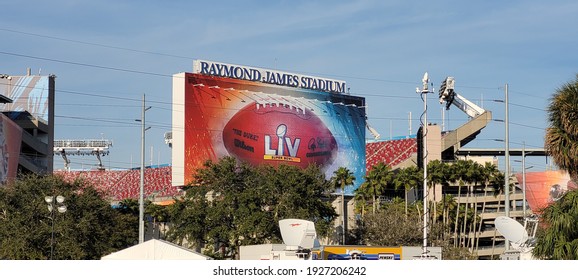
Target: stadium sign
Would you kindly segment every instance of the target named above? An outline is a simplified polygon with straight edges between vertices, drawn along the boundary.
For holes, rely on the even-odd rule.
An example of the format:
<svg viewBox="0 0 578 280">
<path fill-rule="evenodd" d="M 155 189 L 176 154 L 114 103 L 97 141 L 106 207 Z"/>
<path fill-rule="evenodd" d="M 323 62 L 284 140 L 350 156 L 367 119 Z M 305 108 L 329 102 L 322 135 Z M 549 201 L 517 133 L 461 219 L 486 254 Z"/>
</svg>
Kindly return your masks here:
<svg viewBox="0 0 578 280">
<path fill-rule="evenodd" d="M 345 93 L 346 87 L 345 81 L 323 78 L 292 73 L 260 68 L 215 62 L 203 60 L 195 60 L 193 63 L 193 73 L 251 81 L 260 82 L 281 86 L 283 86 L 328 92 L 333 93 Z"/>
</svg>

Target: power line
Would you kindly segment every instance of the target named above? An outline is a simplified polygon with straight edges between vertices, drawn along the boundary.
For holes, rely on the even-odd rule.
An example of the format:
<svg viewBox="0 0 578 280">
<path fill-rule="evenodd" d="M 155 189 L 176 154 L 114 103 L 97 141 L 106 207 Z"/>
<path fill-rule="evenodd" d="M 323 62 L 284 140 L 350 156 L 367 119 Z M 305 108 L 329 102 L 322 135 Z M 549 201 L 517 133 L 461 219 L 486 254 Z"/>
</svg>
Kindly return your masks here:
<svg viewBox="0 0 578 280">
<path fill-rule="evenodd" d="M 163 56 L 171 57 L 175 58 L 194 59 L 194 58 L 189 57 L 163 53 L 136 49 L 116 46 L 108 45 L 97 43 L 83 41 L 70 39 L 59 37 L 45 35 L 41 34 L 26 32 L 8 29 L 4 28 L 0 28 L 1 31 L 3 31 L 20 34 L 56 40 L 81 44 L 113 49 L 147 54 Z"/>
<path fill-rule="evenodd" d="M 133 108 L 138 108 L 141 106 L 135 105 L 129 105 L 109 104 L 92 104 L 72 103 L 58 103 L 55 105 L 60 106 L 64 106 L 83 107 L 114 107 Z"/>
<path fill-rule="evenodd" d="M 6 52 L 0 52 L 2 54 L 15 56 L 61 63 L 94 68 L 132 73 L 150 75 L 165 77 L 173 77 L 173 75 L 162 74 L 114 67 L 105 66 L 61 60 L 35 56 L 14 53 Z M 137 98 L 124 98 L 117 96 L 109 96 L 85 93 L 84 92 L 59 90 L 59 92 L 65 92 L 73 94 L 106 98 L 110 98 L 116 100 L 139 101 Z M 165 55 L 160 53 L 149 52 L 132 49 L 116 47 L 98 44 L 76 41 L 79 43 L 91 44 L 96 46 L 107 47 L 131 51 L 143 52 L 146 53 L 160 55 Z M 349 77 L 351 78 L 387 82 L 393 83 L 416 84 L 413 82 L 408 82 L 391 80 L 367 78 L 355 77 Z M 372 94 L 365 94 L 365 96 L 374 96 L 382 98 L 394 98 L 398 99 L 403 98 L 415 98 L 417 97 L 388 95 Z M 513 104 L 511 105 L 536 110 L 545 111 L 544 109 L 518 104 Z M 100 120 L 75 117 L 78 119 L 107 122 L 113 122 L 110 120 L 99 119 Z M 477 87 L 461 86 L 467 88 L 492 89 L 498 89 L 500 88 L 482 87 Z M 539 129 L 544 129 L 528 125 L 518 124 L 516 125 Z M 66 40 L 68 39 L 46 36 L 45 37 L 53 39 Z M 156 103 L 169 105 L 173 104 L 170 102 L 161 102 L 157 101 Z M 172 110 L 160 107 L 158 107 L 167 110 Z M 360 91 L 358 94 L 363 95 Z M 67 40 L 73 42 L 75 40 Z M 348 76 L 340 76 L 344 78 Z M 388 118 L 392 120 L 396 118 Z M 337 75 L 329 75 L 332 76 L 339 76 Z M 71 115 L 69 118 L 73 118 Z M 152 103 L 156 101 L 151 101 Z"/>
<path fill-rule="evenodd" d="M 6 54 L 51 61 L 76 65 L 111 70 L 121 71 L 133 73 L 152 75 L 166 77 L 173 77 L 171 75 L 133 70 L 89 64 L 66 61 L 59 60 L 53 59 L 36 57 L 32 56 L 24 55 L 2 52 L 0 50 L 0 54 Z M 124 98 L 116 96 L 109 96 L 96 94 L 92 94 L 83 92 L 66 90 L 58 90 L 58 92 L 76 94 L 80 95 L 107 98 L 118 100 L 139 101 L 137 98 Z M 359 92 L 355 92 L 356 95 L 363 97 L 371 96 L 383 98 L 410 99 L 415 99 L 418 97 L 412 96 L 400 95 L 391 95 L 375 94 Z M 516 106 L 524 108 L 542 111 L 546 111 L 545 109 L 513 103 L 509 103 L 513 106 Z M 172 102 L 151 101 L 151 103 L 156 103 L 161 104 L 172 105 Z M 494 101 L 496 100 L 491 100 L 485 99 L 485 101 Z"/>
<path fill-rule="evenodd" d="M 529 109 L 536 110 L 544 112 L 547 112 L 548 110 L 540 108 L 529 106 L 513 103 L 510 102 L 509 104 L 513 106 L 515 106 Z"/>
<path fill-rule="evenodd" d="M 55 59 L 34 56 L 7 52 L 0 51 L 0 54 L 8 55 L 12 56 L 28 58 L 32 59 L 48 61 L 79 66 L 116 71 L 131 73 L 148 75 L 166 77 L 172 77 L 172 75 L 163 74 L 134 70 L 119 68 L 92 64 L 75 62 Z"/>
<path fill-rule="evenodd" d="M 189 59 L 193 60 L 196 59 L 192 57 L 176 55 L 158 52 L 149 51 L 103 44 L 70 39 L 59 37 L 27 32 L 20 31 L 2 28 L 0 28 L 1 31 L 3 31 L 20 34 L 50 39 L 87 45 L 119 50 L 141 53 L 176 58 L 183 59 Z M 315 72 L 306 72 L 298 71 L 305 74 L 318 75 L 333 77 L 361 80 L 383 82 L 389 83 L 408 84 L 416 84 L 415 82 L 384 79 L 353 76 L 342 75 L 321 73 Z M 495 88 L 481 87 L 470 87 L 468 88 L 489 89 L 493 89 Z M 91 65 L 93 67 L 102 68 L 95 65 Z M 294 70 L 288 69 L 287 71 L 296 71 Z M 28 57 L 32 58 L 41 59 L 35 57 Z M 113 70 L 121 70 L 119 69 L 110 69 Z M 465 85 L 461 87 L 467 88 Z M 75 62 L 70 64 L 76 64 Z"/>
<path fill-rule="evenodd" d="M 5 28 L 0 28 L 1 31 L 24 35 L 55 40 L 80 44 L 118 50 L 161 56 L 183 59 L 187 59 L 194 60 L 194 57 L 185 56 L 165 53 L 117 46 L 99 43 L 77 40 L 66 38 L 16 30 Z M 416 81 L 403 81 L 386 79 L 362 77 L 343 75 L 332 74 L 313 72 L 306 72 L 298 71 L 305 74 L 309 74 L 345 78 L 392 83 L 409 84 L 415 85 Z M 472 86 L 462 85 L 461 84 L 460 88 L 495 90 L 503 90 L 503 86 L 493 87 Z M 165 76 L 164 74 L 136 71 L 111 67 L 110 70 L 124 71 L 128 72 L 155 75 Z M 519 91 L 514 91 L 510 90 L 510 92 L 532 97 L 537 98 L 543 98 L 543 96 L 534 95 Z M 86 66 L 108 69 L 108 67 L 87 64 Z M 69 62 L 62 62 L 79 65 L 85 65 L 81 63 Z M 26 57 L 40 59 L 42 59 L 30 56 L 19 55 Z M 5 53 L 5 54 L 16 55 L 16 54 Z M 288 69 L 287 71 L 296 71 L 294 70 Z M 59 62 L 57 59 L 53 61 Z"/>
</svg>

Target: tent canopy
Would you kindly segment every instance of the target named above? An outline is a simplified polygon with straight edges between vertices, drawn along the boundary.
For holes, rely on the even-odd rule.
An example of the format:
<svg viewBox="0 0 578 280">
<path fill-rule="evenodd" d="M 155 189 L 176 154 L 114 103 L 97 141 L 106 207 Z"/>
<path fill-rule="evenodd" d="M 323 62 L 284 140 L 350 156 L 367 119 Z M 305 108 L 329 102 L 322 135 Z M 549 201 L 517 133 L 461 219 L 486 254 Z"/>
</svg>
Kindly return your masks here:
<svg viewBox="0 0 578 280">
<path fill-rule="evenodd" d="M 191 250 L 163 240 L 152 239 L 128 248 L 102 257 L 101 260 L 209 260 L 211 258 Z"/>
</svg>

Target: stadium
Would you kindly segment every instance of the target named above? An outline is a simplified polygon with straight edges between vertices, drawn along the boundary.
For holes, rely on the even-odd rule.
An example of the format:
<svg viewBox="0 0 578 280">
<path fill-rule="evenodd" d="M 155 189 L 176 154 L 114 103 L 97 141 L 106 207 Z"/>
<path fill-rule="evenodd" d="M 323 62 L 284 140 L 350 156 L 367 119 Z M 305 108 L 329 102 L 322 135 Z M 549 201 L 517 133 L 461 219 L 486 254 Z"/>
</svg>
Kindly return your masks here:
<svg viewBox="0 0 578 280">
<path fill-rule="evenodd" d="M 361 178 L 376 164 L 383 163 L 395 170 L 405 167 L 423 165 L 423 152 L 427 150 L 428 160 L 452 161 L 458 159 L 471 159 L 481 162 L 496 162 L 496 156 L 505 154 L 504 150 L 469 149 L 465 148 L 487 126 L 493 115 L 456 92 L 452 80 L 445 81 L 440 97 L 448 107 L 455 107 L 467 115 L 470 120 L 453 130 L 443 132 L 439 125 L 429 123 L 424 126 L 428 133 L 425 140 L 421 128 L 417 134 L 400 136 L 384 140 L 367 123 L 365 98 L 348 94 L 345 81 L 310 76 L 273 70 L 201 60 L 196 60 L 192 73 L 173 74 L 172 103 L 172 130 L 164 136 L 172 151 L 172 163 L 164 165 L 153 165 L 125 170 L 111 170 L 104 168 L 100 157 L 109 153 L 113 142 L 106 140 L 54 140 L 54 76 L 2 76 L 2 153 L 2 182 L 14 179 L 18 173 L 57 174 L 70 181 L 82 178 L 97 187 L 113 205 L 125 199 L 139 199 L 141 184 L 144 190 L 144 198 L 160 205 L 168 205 L 183 193 L 183 187 L 190 183 L 194 172 L 207 160 L 215 160 L 228 155 L 253 164 L 288 164 L 304 167 L 312 163 L 319 165 L 329 178 L 338 167 L 345 167 L 352 171 L 356 178 Z M 504 213 L 504 196 L 485 195 L 482 190 L 475 190 L 475 201 L 454 187 L 445 189 L 437 188 L 434 197 L 440 198 L 444 194 L 452 194 L 462 203 L 466 203 L 477 209 L 486 226 L 467 238 L 478 240 L 478 245 L 470 250 L 481 258 L 494 258 L 505 252 L 505 239 L 497 231 L 492 221 Z M 552 198 L 543 195 L 544 173 L 537 173 L 532 179 L 526 198 L 519 185 L 509 198 L 513 209 L 509 216 L 519 219 L 526 217 L 521 206 L 528 200 L 532 209 Z M 70 158 L 79 155 L 96 156 L 100 166 L 93 170 L 53 170 L 53 157 L 61 156 L 66 164 L 70 163 Z M 361 181 L 345 189 L 344 196 L 335 195 L 334 206 L 347 205 L 346 229 L 351 229 L 355 219 L 353 195 Z M 544 150 L 527 151 L 533 156 L 545 156 Z M 556 177 L 548 186 L 567 179 Z M 522 150 L 510 150 L 510 155 L 521 154 Z M 366 139 L 366 131 L 370 132 L 373 139 Z"/>
</svg>

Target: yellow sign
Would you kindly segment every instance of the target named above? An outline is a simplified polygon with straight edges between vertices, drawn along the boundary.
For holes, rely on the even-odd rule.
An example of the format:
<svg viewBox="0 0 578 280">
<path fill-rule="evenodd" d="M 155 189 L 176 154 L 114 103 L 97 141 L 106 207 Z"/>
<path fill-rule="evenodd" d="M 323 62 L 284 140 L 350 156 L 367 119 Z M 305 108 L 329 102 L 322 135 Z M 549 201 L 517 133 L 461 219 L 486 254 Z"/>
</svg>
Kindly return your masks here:
<svg viewBox="0 0 578 280">
<path fill-rule="evenodd" d="M 270 155 L 264 155 L 264 160 L 271 160 L 280 161 L 297 162 L 301 162 L 301 159 L 297 157 L 286 156 Z"/>
<path fill-rule="evenodd" d="M 398 260 L 402 259 L 402 247 L 391 247 L 369 246 L 341 245 L 337 245 L 335 246 L 322 246 L 316 250 L 311 250 L 317 259 L 326 260 L 353 260 L 357 259 L 364 260 Z"/>
</svg>

